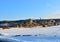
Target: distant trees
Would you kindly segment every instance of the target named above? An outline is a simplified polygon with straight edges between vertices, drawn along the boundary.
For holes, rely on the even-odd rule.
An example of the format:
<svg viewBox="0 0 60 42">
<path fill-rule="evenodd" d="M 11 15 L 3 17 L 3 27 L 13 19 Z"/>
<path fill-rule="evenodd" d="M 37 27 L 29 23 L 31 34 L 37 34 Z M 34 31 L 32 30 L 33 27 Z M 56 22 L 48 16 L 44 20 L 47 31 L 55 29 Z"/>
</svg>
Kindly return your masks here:
<svg viewBox="0 0 60 42">
<path fill-rule="evenodd" d="M 0 28 L 4 28 L 2 29 L 13 27 L 18 27 L 16 28 L 25 27 L 30 27 L 28 28 L 39 26 L 45 27 L 49 26 L 60 25 L 60 22 L 57 22 L 53 19 L 33 19 L 35 20 L 31 19 L 27 19 L 25 20 L 13 21 L 4 21 L 0 22 Z"/>
<path fill-rule="evenodd" d="M 56 21 L 52 19 L 48 21 L 48 25 L 51 26 L 56 25 L 56 23 L 55 25 Z"/>
</svg>

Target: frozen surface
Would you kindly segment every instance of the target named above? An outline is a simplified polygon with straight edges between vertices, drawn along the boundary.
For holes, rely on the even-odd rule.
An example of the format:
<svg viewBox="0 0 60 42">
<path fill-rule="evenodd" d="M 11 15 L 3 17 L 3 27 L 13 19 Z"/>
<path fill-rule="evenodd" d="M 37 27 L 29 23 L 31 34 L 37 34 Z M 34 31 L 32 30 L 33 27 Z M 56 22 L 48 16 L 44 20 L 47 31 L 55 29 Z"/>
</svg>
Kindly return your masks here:
<svg viewBox="0 0 60 42">
<path fill-rule="evenodd" d="M 60 42 L 60 25 L 58 26 L 46 27 L 41 28 L 43 27 L 39 27 L 27 28 L 16 28 L 6 29 L 2 30 L 4 29 L 0 29 L 0 40 L 6 40 L 6 39 L 11 42 L 17 42 L 15 41 L 20 42 Z M 26 36 L 27 34 L 29 36 Z M 23 36 L 24 34 L 25 36 Z"/>
<path fill-rule="evenodd" d="M 0 36 L 0 42 L 19 42 L 21 41 L 10 37 Z"/>
<path fill-rule="evenodd" d="M 16 36 L 18 37 L 14 36 L 16 37 L 9 37 L 5 38 L 7 37 L 0 38 L 0 40 L 6 41 L 9 42 L 60 42 L 60 37 L 56 37 L 52 36 L 54 37 L 48 36 Z"/>
<path fill-rule="evenodd" d="M 60 25 L 58 26 L 46 27 L 39 27 L 27 28 L 17 28 L 5 29 L 4 30 L 2 29 L 0 30 L 0 34 L 6 35 L 6 36 L 19 35 L 53 35 L 51 36 L 56 35 L 58 35 L 59 37 L 60 33 Z"/>
</svg>

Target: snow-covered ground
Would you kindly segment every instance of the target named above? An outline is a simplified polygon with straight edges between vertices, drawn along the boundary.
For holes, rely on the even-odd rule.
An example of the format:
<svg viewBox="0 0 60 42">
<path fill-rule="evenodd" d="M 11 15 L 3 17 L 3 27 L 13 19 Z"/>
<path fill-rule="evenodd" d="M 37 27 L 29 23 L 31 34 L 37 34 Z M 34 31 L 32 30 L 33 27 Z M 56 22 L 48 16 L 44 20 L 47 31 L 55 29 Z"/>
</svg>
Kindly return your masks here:
<svg viewBox="0 0 60 42">
<path fill-rule="evenodd" d="M 52 36 L 54 37 L 50 36 L 23 36 L 11 37 L 2 37 L 4 36 L 0 37 L 0 41 L 3 40 L 1 41 L 13 42 L 60 42 L 60 37 L 56 37 Z"/>
<path fill-rule="evenodd" d="M 5 39 L 6 41 L 6 37 L 7 39 L 12 41 L 12 40 L 15 41 L 16 41 L 16 39 L 20 42 L 20 41 L 23 42 L 60 42 L 60 25 L 58 26 L 46 27 L 39 27 L 27 28 L 16 28 L 6 29 L 2 30 L 4 29 L 0 29 L 0 37 L 1 35 L 0 40 L 2 39 L 3 41 Z M 33 35 L 31 36 L 14 36 L 16 35 Z M 36 35 L 37 35 L 37 36 L 36 37 Z M 8 38 L 9 38 L 10 39 L 8 39 Z M 11 39 L 12 38 L 14 39 Z"/>
<path fill-rule="evenodd" d="M 58 26 L 46 27 L 39 27 L 27 28 L 17 28 L 5 29 L 4 30 L 2 29 L 0 30 L 0 34 L 6 35 L 6 36 L 19 35 L 56 35 L 60 36 L 60 25 Z"/>
</svg>

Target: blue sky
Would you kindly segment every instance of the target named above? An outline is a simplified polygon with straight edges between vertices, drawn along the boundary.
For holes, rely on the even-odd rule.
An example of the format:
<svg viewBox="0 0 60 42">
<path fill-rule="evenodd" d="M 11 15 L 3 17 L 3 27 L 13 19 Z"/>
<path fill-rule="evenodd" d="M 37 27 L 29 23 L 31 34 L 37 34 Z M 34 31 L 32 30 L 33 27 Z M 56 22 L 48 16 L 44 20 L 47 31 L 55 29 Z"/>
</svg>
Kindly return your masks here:
<svg viewBox="0 0 60 42">
<path fill-rule="evenodd" d="M 44 17 L 51 14 L 52 13 L 60 10 L 60 0 L 0 0 L 0 20 L 15 20 L 24 19 L 33 18 L 37 18 Z"/>
</svg>

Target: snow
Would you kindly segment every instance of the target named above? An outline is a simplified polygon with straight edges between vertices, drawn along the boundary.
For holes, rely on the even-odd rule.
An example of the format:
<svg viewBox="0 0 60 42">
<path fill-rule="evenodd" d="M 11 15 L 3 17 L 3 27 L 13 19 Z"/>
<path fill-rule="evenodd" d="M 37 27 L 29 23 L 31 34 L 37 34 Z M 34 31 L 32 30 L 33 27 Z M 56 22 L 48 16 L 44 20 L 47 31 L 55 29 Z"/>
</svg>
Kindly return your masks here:
<svg viewBox="0 0 60 42">
<path fill-rule="evenodd" d="M 22 41 L 23 42 L 60 42 L 60 37 L 56 37 L 46 36 L 19 36 L 17 37 L 12 37 L 14 38 Z"/>
<path fill-rule="evenodd" d="M 0 42 L 19 42 L 21 41 L 13 38 L 6 37 L 4 36 L 0 36 Z"/>
<path fill-rule="evenodd" d="M 60 42 L 60 38 L 56 37 L 44 36 L 22 36 L 14 37 L 10 37 L 0 36 L 0 40 L 12 42 L 17 42 L 15 41 L 20 42 Z"/>
<path fill-rule="evenodd" d="M 5 29 L 0 29 L 0 40 L 6 40 L 6 39 L 11 42 L 15 41 L 14 42 L 16 41 L 21 42 L 60 42 L 60 24 L 59 26 L 55 26 L 47 27 L 39 27 L 27 28 L 17 28 Z M 16 35 L 33 35 L 31 36 L 14 36 Z M 36 35 L 38 36 L 33 36 Z"/>
<path fill-rule="evenodd" d="M 27 28 L 17 28 L 5 29 L 4 30 L 2 29 L 0 30 L 0 34 L 6 35 L 7 36 L 20 35 L 53 35 L 51 36 L 56 35 L 58 35 L 59 37 L 60 33 L 60 25 L 58 26 L 46 27 L 39 27 Z"/>
<path fill-rule="evenodd" d="M 60 42 L 60 40 L 51 40 L 39 39 L 41 40 L 29 41 L 23 41 L 26 42 Z"/>
</svg>

